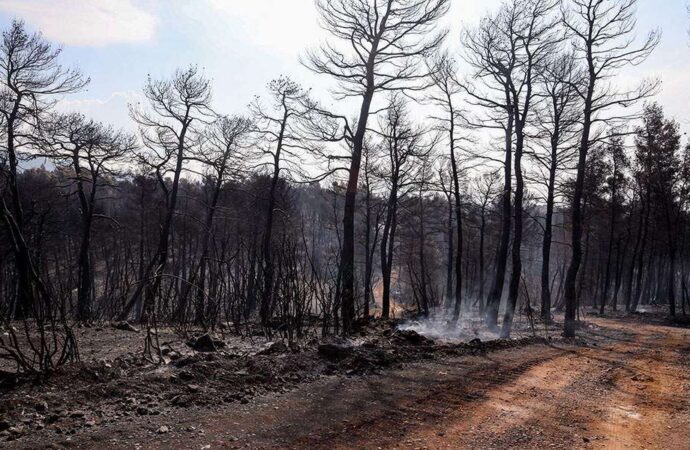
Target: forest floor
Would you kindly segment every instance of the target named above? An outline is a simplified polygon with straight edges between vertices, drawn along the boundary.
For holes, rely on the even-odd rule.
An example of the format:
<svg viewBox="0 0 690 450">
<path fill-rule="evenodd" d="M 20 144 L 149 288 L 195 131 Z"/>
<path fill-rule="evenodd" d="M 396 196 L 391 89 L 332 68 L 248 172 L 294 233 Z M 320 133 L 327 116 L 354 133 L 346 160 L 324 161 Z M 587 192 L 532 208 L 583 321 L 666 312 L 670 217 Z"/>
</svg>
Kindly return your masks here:
<svg viewBox="0 0 690 450">
<path fill-rule="evenodd" d="M 69 400 L 50 390 L 42 409 L 56 409 L 56 399 L 66 403 L 52 423 L 44 410 L 46 425 L 0 444 L 9 448 L 179 448 L 203 449 L 210 448 L 471 448 L 475 449 L 542 448 L 690 449 L 690 329 L 670 326 L 657 315 L 635 315 L 588 319 L 577 340 L 525 340 L 497 345 L 444 345 L 415 342 L 386 346 L 376 337 L 377 351 L 323 364 L 323 355 L 301 356 L 299 369 L 285 369 L 289 373 L 270 383 L 278 389 L 255 389 L 255 395 L 215 402 L 211 399 L 237 389 L 221 376 L 208 382 L 217 389 L 207 392 L 203 380 L 178 382 L 174 379 L 164 384 L 157 378 L 131 378 L 148 386 L 148 394 L 134 388 L 130 379 L 126 395 L 114 388 L 127 380 L 119 378 L 89 386 L 92 396 L 76 390 L 73 394 L 86 411 L 73 411 Z M 20 388 L 4 396 L 27 411 L 17 392 L 35 402 L 41 387 L 29 392 Z M 194 399 L 208 397 L 206 403 L 185 405 L 177 391 L 168 392 L 171 384 Z M 155 414 L 138 414 L 142 407 L 158 409 Z M 265 361 L 275 366 L 279 360 L 274 357 Z M 145 396 L 155 399 L 151 408 Z M 16 407 L 7 413 L 14 418 Z M 298 377 L 300 382 L 283 382 Z M 280 359 L 292 359 L 292 352 Z M 24 420 L 27 430 L 33 426 Z M 282 361 L 283 368 L 293 367 Z"/>
</svg>

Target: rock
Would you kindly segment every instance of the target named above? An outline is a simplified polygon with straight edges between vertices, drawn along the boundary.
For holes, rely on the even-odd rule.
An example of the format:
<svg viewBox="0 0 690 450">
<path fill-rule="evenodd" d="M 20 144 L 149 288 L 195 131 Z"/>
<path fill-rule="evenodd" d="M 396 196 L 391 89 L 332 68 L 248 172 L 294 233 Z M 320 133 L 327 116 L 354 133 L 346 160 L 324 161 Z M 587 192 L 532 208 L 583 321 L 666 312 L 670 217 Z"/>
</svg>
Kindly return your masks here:
<svg viewBox="0 0 690 450">
<path fill-rule="evenodd" d="M 351 355 L 354 351 L 352 346 L 348 345 L 339 344 L 333 343 L 325 343 L 319 345 L 318 350 L 318 354 L 323 357 L 330 359 L 343 359 Z"/>
<path fill-rule="evenodd" d="M 48 409 L 48 405 L 46 401 L 39 401 L 35 406 L 36 411 L 40 413 L 45 413 Z"/>
<path fill-rule="evenodd" d="M 71 412 L 70 415 L 71 418 L 84 418 L 86 415 L 85 411 L 77 410 Z"/>
<path fill-rule="evenodd" d="M 426 344 L 433 344 L 433 340 L 429 339 L 413 330 L 410 329 L 406 330 L 398 330 L 394 333 L 393 337 L 399 340 L 402 340 L 415 345 Z"/>
<path fill-rule="evenodd" d="M 160 434 L 164 434 L 169 432 L 170 430 L 170 428 L 168 426 L 164 425 L 159 428 L 158 427 L 157 433 Z"/>
<path fill-rule="evenodd" d="M 186 381 L 190 381 L 194 379 L 195 377 L 193 373 L 187 370 L 181 370 L 178 375 L 180 380 Z"/>
<path fill-rule="evenodd" d="M 187 387 L 189 391 L 193 393 L 197 393 L 200 391 L 200 387 L 197 385 L 193 384 L 189 384 Z"/>
<path fill-rule="evenodd" d="M 644 382 L 650 382 L 655 380 L 651 377 L 644 374 L 637 374 L 631 378 L 633 381 Z"/>
<path fill-rule="evenodd" d="M 11 427 L 7 430 L 9 432 L 11 436 L 16 437 L 20 436 L 24 434 L 24 427 L 20 425 L 15 426 Z"/>
<path fill-rule="evenodd" d="M 225 343 L 220 340 L 215 340 L 207 333 L 187 343 L 190 347 L 197 351 L 204 352 L 215 352 L 219 348 L 224 347 Z"/>
<path fill-rule="evenodd" d="M 471 345 L 478 345 L 482 343 L 481 339 L 477 338 L 475 338 L 467 342 Z"/>
<path fill-rule="evenodd" d="M 199 362 L 202 360 L 199 355 L 193 355 L 179 358 L 174 361 L 174 366 L 180 368 Z"/>
<path fill-rule="evenodd" d="M 283 341 L 278 341 L 276 342 L 270 342 L 264 345 L 263 349 L 256 354 L 258 355 L 264 355 L 279 354 L 287 352 L 288 348 Z"/>
<path fill-rule="evenodd" d="M 171 400 L 171 404 L 174 406 L 181 407 L 187 407 L 191 405 L 192 401 L 190 397 L 188 396 L 181 395 L 177 395 Z"/>
<path fill-rule="evenodd" d="M 114 325 L 114 328 L 119 330 L 131 332 L 139 332 L 139 330 L 135 327 L 126 321 L 122 321 L 124 322 L 119 322 Z"/>
<path fill-rule="evenodd" d="M 148 415 L 149 413 L 149 409 L 143 406 L 139 406 L 136 411 L 138 415 Z"/>
</svg>

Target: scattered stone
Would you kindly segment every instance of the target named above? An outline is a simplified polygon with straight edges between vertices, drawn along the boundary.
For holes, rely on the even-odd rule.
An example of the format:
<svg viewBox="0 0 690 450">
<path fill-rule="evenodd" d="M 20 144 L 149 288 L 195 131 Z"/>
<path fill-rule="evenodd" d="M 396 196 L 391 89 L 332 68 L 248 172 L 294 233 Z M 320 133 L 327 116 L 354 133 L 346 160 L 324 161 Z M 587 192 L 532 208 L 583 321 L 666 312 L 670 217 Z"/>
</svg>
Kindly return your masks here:
<svg viewBox="0 0 690 450">
<path fill-rule="evenodd" d="M 119 330 L 131 332 L 139 332 L 139 330 L 128 322 L 126 321 L 122 321 L 124 322 L 119 322 L 114 325 L 114 328 Z"/>
<path fill-rule="evenodd" d="M 178 376 L 180 380 L 186 381 L 190 381 L 194 379 L 195 377 L 193 373 L 187 370 L 183 370 L 179 372 Z"/>
<path fill-rule="evenodd" d="M 160 434 L 164 434 L 169 432 L 170 430 L 170 428 L 168 426 L 164 425 L 159 428 L 158 427 L 157 433 Z"/>
<path fill-rule="evenodd" d="M 264 345 L 263 349 L 256 354 L 258 355 L 265 355 L 280 354 L 288 352 L 288 348 L 283 341 L 278 341 L 276 342 L 270 342 Z"/>
<path fill-rule="evenodd" d="M 219 348 L 225 347 L 225 343 L 221 340 L 215 340 L 207 333 L 193 340 L 188 342 L 188 345 L 195 350 L 201 352 L 215 352 Z"/>
<path fill-rule="evenodd" d="M 40 413 L 45 413 L 48 409 L 48 405 L 46 401 L 39 401 L 35 406 L 36 411 Z"/>
<path fill-rule="evenodd" d="M 192 403 L 192 399 L 188 396 L 182 395 L 178 395 L 174 397 L 173 397 L 171 401 L 172 406 L 183 407 L 187 407 L 191 405 Z"/>
<path fill-rule="evenodd" d="M 644 382 L 650 382 L 655 380 L 651 377 L 644 374 L 637 374 L 631 378 L 633 381 Z"/>
<path fill-rule="evenodd" d="M 20 436 L 24 434 L 24 427 L 20 425 L 15 426 L 11 427 L 6 431 L 8 431 L 11 437 L 15 438 Z"/>
</svg>

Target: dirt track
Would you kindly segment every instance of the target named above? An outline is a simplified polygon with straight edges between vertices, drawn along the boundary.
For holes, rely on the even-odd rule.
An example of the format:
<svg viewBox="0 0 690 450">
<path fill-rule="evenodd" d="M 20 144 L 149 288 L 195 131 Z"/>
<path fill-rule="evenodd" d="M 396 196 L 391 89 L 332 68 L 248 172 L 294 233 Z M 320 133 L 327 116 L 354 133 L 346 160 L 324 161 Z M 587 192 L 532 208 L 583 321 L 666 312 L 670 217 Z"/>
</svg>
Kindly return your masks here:
<svg viewBox="0 0 690 450">
<path fill-rule="evenodd" d="M 221 412 L 204 412 L 178 417 L 160 417 L 161 422 L 170 425 L 171 431 L 165 434 L 143 432 L 135 426 L 110 428 L 71 442 L 73 446 L 87 447 L 202 448 L 607 448 L 689 449 L 690 441 L 687 432 L 690 422 L 690 330 L 645 324 L 596 319 L 588 332 L 587 345 L 540 345 L 492 353 L 410 365 L 404 369 L 367 377 L 327 377 L 286 394 L 260 398 L 247 405 L 238 405 Z"/>
</svg>

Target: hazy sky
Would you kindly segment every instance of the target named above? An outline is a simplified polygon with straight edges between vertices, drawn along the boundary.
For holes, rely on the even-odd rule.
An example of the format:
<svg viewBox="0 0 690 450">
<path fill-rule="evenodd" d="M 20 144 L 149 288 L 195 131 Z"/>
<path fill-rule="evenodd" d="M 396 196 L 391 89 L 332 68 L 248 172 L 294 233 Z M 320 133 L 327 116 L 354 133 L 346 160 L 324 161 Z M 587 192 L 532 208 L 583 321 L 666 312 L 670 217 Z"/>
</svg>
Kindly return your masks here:
<svg viewBox="0 0 690 450">
<path fill-rule="evenodd" d="M 42 31 L 47 38 L 63 45 L 64 63 L 80 67 L 91 79 L 88 90 L 63 100 L 62 108 L 80 110 L 89 116 L 121 126 L 130 126 L 126 104 L 138 98 L 147 74 L 157 77 L 168 76 L 177 68 L 191 63 L 198 64 L 214 82 L 214 106 L 221 113 L 241 113 L 256 94 L 263 94 L 266 83 L 281 74 L 287 74 L 308 87 L 313 86 L 320 100 L 329 103 L 326 91 L 329 80 L 312 74 L 298 63 L 298 57 L 308 48 L 316 46 L 325 37 L 318 24 L 312 0 L 0 0 L 0 22 L 4 30 L 13 18 L 23 18 L 31 29 Z M 643 66 L 627 71 L 621 78 L 621 83 L 632 82 L 643 76 L 659 76 L 663 81 L 663 90 L 658 98 L 669 114 L 677 118 L 685 130 L 690 129 L 690 23 L 686 9 L 686 0 L 638 0 L 638 33 L 641 37 L 652 28 L 661 28 L 663 32 L 662 44 Z M 482 14 L 498 5 L 501 0 L 452 0 L 452 8 L 445 24 L 452 30 L 448 44 L 456 49 L 461 27 L 475 23 Z M 349 115 L 355 111 L 339 111 Z"/>
</svg>

